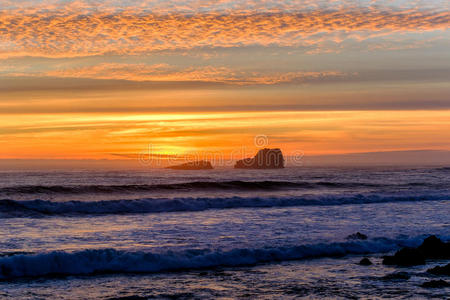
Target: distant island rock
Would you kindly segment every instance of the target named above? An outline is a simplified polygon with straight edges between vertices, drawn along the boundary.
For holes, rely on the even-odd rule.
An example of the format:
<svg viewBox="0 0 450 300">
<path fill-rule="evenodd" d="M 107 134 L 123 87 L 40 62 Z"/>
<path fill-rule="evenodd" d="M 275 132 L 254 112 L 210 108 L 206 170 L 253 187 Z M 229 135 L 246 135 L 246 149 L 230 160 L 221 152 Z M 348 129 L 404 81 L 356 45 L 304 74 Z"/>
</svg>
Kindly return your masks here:
<svg viewBox="0 0 450 300">
<path fill-rule="evenodd" d="M 234 168 L 243 169 L 277 169 L 284 168 L 284 158 L 282 153 L 280 149 L 276 148 L 272 149 L 268 148 L 265 148 L 258 151 L 258 152 L 254 158 L 248 158 L 241 160 L 237 161 Z"/>
<path fill-rule="evenodd" d="M 179 165 L 171 166 L 167 167 L 170 169 L 179 170 L 205 170 L 214 169 L 209 161 L 194 161 L 192 162 L 184 163 Z"/>
</svg>

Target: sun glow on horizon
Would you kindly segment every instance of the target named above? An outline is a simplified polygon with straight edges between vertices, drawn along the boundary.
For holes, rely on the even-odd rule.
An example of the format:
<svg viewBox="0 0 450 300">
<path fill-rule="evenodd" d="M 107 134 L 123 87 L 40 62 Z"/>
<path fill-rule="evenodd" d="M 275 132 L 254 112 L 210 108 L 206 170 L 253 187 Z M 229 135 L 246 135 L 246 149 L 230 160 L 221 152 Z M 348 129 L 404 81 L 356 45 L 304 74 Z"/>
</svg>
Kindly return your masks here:
<svg viewBox="0 0 450 300">
<path fill-rule="evenodd" d="M 450 129 L 450 110 L 442 111 L 331 111 L 309 112 L 278 111 L 266 112 L 239 112 L 164 114 L 140 114 L 132 115 L 114 114 L 84 115 L 76 114 L 38 115 L 28 118 L 26 122 L 14 116 L 7 116 L 3 118 L 0 158 L 53 158 L 76 159 L 87 158 L 104 159 L 134 157 L 151 147 L 151 152 L 156 155 L 192 155 L 196 153 L 220 153 L 225 157 L 236 151 L 244 148 L 250 152 L 255 151 L 254 136 L 266 135 L 270 143 L 268 146 L 281 148 L 288 154 L 298 150 L 310 154 L 336 154 L 341 153 L 417 149 L 424 149 L 432 145 L 437 149 L 449 149 L 445 141 L 450 140 L 450 130 L 442 131 L 443 128 Z"/>
</svg>

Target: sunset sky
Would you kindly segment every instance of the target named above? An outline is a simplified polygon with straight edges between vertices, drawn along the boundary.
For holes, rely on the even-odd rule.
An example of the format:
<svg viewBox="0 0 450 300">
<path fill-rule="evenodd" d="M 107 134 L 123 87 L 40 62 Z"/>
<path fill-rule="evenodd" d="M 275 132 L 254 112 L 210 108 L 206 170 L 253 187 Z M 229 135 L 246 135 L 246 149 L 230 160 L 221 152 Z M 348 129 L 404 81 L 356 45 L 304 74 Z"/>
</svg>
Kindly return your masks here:
<svg viewBox="0 0 450 300">
<path fill-rule="evenodd" d="M 270 146 L 280 147 L 288 154 L 300 151 L 310 155 L 378 151 L 429 149 L 450 150 L 450 1 L 428 0 L 409 1 L 271 0 L 250 1 L 236 0 L 172 0 L 167 1 L 129 0 L 0 0 L 0 158 L 66 158 L 70 159 L 131 158 L 151 147 L 153 152 L 168 155 L 208 151 L 230 153 L 240 147 L 255 149 L 254 136 L 266 135 Z"/>
</svg>

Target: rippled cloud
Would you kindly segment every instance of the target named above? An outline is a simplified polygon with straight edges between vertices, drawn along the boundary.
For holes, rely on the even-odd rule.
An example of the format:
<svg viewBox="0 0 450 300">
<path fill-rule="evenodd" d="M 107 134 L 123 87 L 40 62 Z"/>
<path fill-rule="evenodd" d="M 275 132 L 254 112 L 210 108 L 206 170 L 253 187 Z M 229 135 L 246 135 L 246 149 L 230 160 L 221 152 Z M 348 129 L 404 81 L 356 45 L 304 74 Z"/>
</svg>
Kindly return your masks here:
<svg viewBox="0 0 450 300">
<path fill-rule="evenodd" d="M 12 10 L 0 11 L 0 57 L 27 56 L 62 57 L 86 56 L 112 54 L 127 55 L 151 53 L 155 51 L 176 50 L 188 50 L 196 48 L 220 48 L 254 46 L 271 46 L 294 47 L 301 46 L 314 47 L 330 41 L 338 44 L 348 39 L 360 42 L 371 38 L 404 32 L 422 32 L 448 29 L 450 24 L 450 13 L 445 11 L 421 10 L 417 9 L 397 10 L 364 9 L 360 10 L 343 8 L 338 10 L 312 10 L 304 12 L 265 12 L 261 13 L 245 12 L 184 14 L 180 13 L 164 14 L 145 13 L 127 10 L 112 13 L 95 11 L 87 13 L 77 13 L 65 10 L 35 13 L 12 13 Z"/>
</svg>

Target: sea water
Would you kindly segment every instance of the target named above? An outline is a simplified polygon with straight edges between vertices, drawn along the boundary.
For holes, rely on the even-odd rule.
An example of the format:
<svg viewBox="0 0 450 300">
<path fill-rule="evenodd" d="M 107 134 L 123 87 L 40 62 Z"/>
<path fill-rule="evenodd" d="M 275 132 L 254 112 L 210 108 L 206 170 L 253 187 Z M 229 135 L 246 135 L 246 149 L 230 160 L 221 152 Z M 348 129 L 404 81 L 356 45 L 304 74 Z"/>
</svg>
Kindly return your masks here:
<svg viewBox="0 0 450 300">
<path fill-rule="evenodd" d="M 2 171 L 0 177 L 0 298 L 21 299 L 98 299 L 199 298 L 292 298 L 427 297 L 446 298 L 450 289 L 426 289 L 419 286 L 424 282 L 436 278 L 425 271 L 428 267 L 449 262 L 433 261 L 424 266 L 405 268 L 386 267 L 381 264 L 381 256 L 405 246 L 418 246 L 427 235 L 434 234 L 446 241 L 450 239 L 450 168 L 421 167 L 331 168 L 292 167 L 279 170 L 242 170 L 222 169 L 199 171 L 179 171 L 160 169 L 117 171 Z M 369 236 L 365 241 L 346 238 L 356 231 Z M 373 266 L 361 266 L 357 264 L 364 255 L 373 261 Z M 403 271 L 406 276 L 384 276 Z"/>
</svg>

